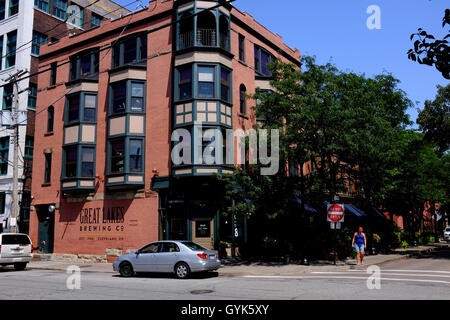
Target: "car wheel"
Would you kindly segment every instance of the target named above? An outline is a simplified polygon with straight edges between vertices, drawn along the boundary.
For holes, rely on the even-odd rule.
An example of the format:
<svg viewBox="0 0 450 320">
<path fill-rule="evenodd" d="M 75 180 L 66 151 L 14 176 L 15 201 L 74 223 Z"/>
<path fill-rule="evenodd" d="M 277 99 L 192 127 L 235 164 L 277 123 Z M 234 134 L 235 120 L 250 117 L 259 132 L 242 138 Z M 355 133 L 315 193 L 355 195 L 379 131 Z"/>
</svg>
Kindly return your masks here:
<svg viewBox="0 0 450 320">
<path fill-rule="evenodd" d="M 28 263 L 18 263 L 14 264 L 14 269 L 18 271 L 21 271 L 25 269 L 27 264 Z"/>
<path fill-rule="evenodd" d="M 190 269 L 189 267 L 186 263 L 182 262 L 180 263 L 178 263 L 175 267 L 175 275 L 180 279 L 185 279 L 189 277 L 190 273 Z"/>
<path fill-rule="evenodd" d="M 120 264 L 119 268 L 119 272 L 122 277 L 130 277 L 134 275 L 134 271 L 132 266 L 131 263 L 127 262 L 124 262 Z"/>
</svg>

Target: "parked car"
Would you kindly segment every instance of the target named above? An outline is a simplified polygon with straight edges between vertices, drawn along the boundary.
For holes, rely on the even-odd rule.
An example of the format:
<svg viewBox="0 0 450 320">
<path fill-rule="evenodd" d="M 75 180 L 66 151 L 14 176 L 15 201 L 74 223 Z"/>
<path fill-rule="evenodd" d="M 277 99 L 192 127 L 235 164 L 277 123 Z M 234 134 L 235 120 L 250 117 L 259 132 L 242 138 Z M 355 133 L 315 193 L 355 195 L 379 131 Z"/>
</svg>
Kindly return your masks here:
<svg viewBox="0 0 450 320">
<path fill-rule="evenodd" d="M 27 234 L 15 233 L 0 233 L 0 266 L 13 265 L 16 270 L 25 270 L 27 263 L 31 261 L 33 256 L 31 252 L 32 248 L 32 242 Z"/>
<path fill-rule="evenodd" d="M 120 273 L 122 277 L 129 277 L 139 272 L 151 272 L 174 273 L 177 278 L 183 279 L 188 277 L 193 272 L 210 271 L 217 270 L 221 264 L 217 250 L 208 250 L 197 244 L 190 241 L 157 241 L 146 245 L 133 253 L 126 254 L 119 257 L 113 264 L 113 270 Z"/>
<path fill-rule="evenodd" d="M 450 242 L 450 227 L 446 227 L 444 230 L 443 236 L 444 234 L 444 240 L 447 240 L 445 241 Z"/>
</svg>

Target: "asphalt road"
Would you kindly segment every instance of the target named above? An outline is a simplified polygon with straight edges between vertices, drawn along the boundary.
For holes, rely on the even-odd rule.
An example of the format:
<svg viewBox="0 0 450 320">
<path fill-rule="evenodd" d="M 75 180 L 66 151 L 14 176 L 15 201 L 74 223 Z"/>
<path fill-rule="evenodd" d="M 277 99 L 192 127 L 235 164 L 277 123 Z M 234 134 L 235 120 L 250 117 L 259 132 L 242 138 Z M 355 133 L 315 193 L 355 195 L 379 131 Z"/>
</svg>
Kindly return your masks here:
<svg viewBox="0 0 450 320">
<path fill-rule="evenodd" d="M 191 279 L 179 280 L 169 275 L 146 274 L 131 278 L 124 278 L 112 273 L 81 272 L 79 280 L 71 274 L 55 270 L 36 270 L 15 271 L 10 267 L 0 268 L 0 287 L 2 292 L 1 299 L 18 299 L 35 300 L 44 299 L 69 300 L 73 299 L 118 300 L 233 300 L 260 300 L 264 299 L 277 300 L 308 300 L 312 299 L 339 300 L 374 299 L 392 300 L 405 299 L 446 300 L 450 299 L 450 250 L 436 252 L 426 257 L 404 259 L 380 265 L 379 279 L 377 273 L 368 273 L 365 266 L 352 268 L 342 271 L 313 272 L 296 276 L 250 276 L 228 277 L 220 276 L 216 273 L 196 276 Z"/>
</svg>

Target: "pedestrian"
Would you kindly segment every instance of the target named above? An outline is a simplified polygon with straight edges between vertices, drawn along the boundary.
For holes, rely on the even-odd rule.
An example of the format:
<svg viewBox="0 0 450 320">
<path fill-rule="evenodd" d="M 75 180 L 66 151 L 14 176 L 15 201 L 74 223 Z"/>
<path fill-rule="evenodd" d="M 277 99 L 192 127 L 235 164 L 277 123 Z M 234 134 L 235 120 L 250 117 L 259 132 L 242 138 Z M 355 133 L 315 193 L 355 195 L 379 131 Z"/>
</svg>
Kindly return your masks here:
<svg viewBox="0 0 450 320">
<path fill-rule="evenodd" d="M 354 247 L 356 251 L 356 257 L 357 265 L 363 265 L 364 251 L 366 247 L 366 237 L 364 233 L 363 232 L 363 228 L 359 227 L 357 232 L 355 232 L 352 242 L 352 247 Z"/>
</svg>

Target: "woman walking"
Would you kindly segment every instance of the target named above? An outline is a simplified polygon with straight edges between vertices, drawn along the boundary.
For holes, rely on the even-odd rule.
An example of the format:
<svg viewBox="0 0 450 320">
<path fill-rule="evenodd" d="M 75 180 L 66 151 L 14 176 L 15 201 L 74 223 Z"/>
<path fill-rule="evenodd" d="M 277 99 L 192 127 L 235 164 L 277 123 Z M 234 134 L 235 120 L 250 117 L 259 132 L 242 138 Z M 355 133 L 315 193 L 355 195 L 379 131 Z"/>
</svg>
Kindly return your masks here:
<svg viewBox="0 0 450 320">
<path fill-rule="evenodd" d="M 358 232 L 355 232 L 352 242 L 352 246 L 355 248 L 356 252 L 356 257 L 357 265 L 363 265 L 364 250 L 366 247 L 366 238 L 362 227 L 359 227 Z"/>
</svg>

